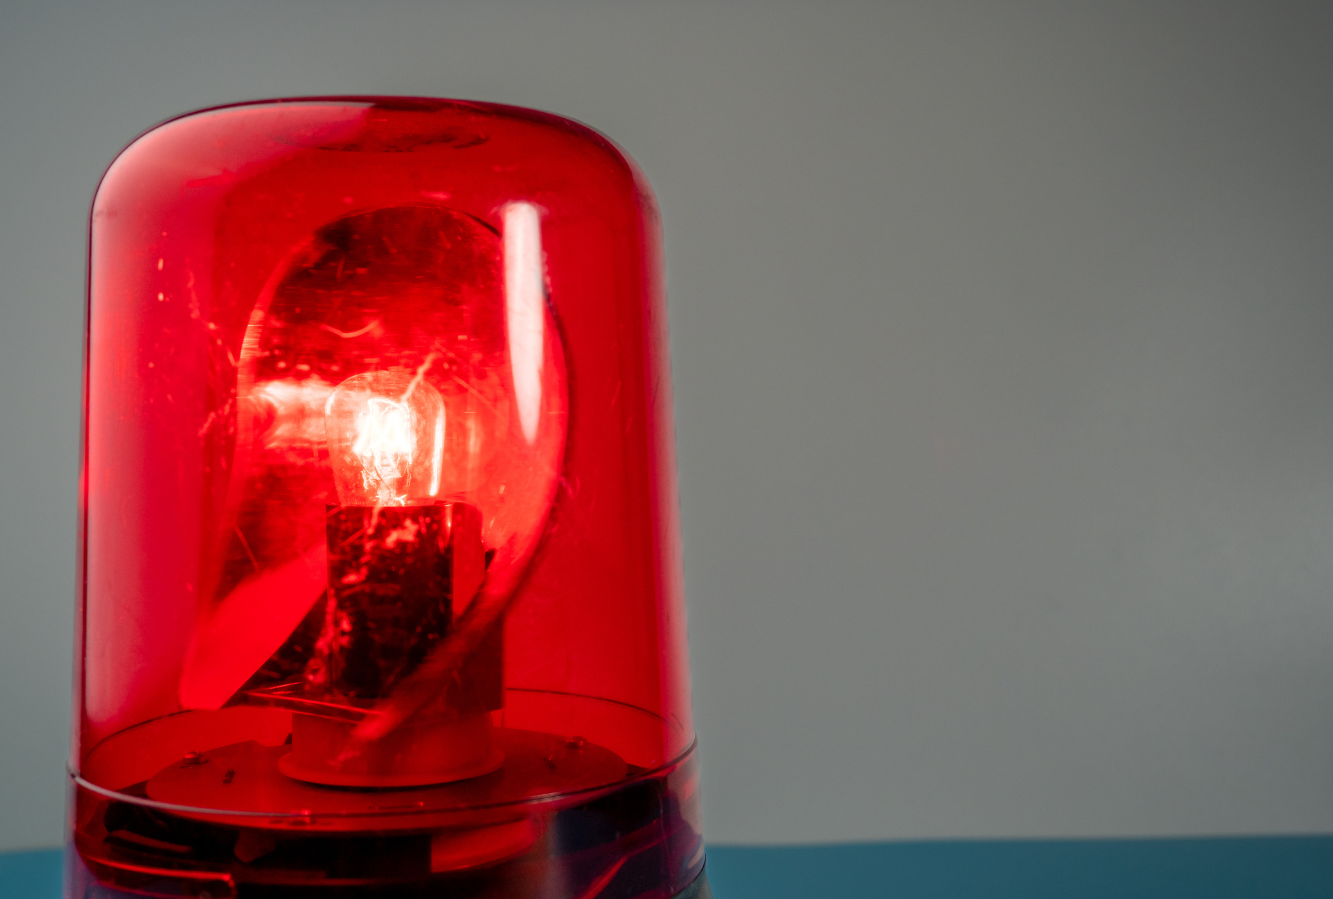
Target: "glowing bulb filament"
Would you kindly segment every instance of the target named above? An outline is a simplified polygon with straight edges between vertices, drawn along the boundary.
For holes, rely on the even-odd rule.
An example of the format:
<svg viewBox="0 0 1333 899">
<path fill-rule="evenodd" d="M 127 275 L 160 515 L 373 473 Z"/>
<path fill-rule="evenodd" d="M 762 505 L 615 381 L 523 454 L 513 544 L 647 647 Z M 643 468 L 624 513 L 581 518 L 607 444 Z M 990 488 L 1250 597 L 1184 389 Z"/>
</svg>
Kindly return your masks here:
<svg viewBox="0 0 1333 899">
<path fill-rule="evenodd" d="M 356 418 L 356 436 L 351 451 L 360 458 L 363 466 L 362 476 L 364 486 L 375 493 L 379 502 L 387 504 L 403 504 L 404 498 L 397 493 L 398 485 L 406 476 L 413 460 L 414 441 L 412 432 L 411 411 L 405 404 L 383 397 L 371 397 Z"/>
<path fill-rule="evenodd" d="M 325 427 L 331 465 L 340 502 L 345 505 L 418 505 L 432 503 L 441 485 L 445 428 L 445 415 L 442 397 L 434 387 L 404 370 L 369 372 L 351 377 L 330 392 L 325 408 Z"/>
</svg>

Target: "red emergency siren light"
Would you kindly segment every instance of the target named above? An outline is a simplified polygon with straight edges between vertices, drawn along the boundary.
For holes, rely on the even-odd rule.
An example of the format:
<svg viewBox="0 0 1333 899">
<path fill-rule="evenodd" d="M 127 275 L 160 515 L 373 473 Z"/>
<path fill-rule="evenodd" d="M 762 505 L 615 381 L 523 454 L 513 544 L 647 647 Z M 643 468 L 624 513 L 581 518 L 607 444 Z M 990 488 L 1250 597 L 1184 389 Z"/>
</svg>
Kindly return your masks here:
<svg viewBox="0 0 1333 899">
<path fill-rule="evenodd" d="M 706 897 L 689 699 L 658 225 L 651 190 L 629 161 L 597 133 L 556 116 L 485 104 L 398 98 L 327 98 L 255 103 L 193 113 L 148 131 L 116 159 L 99 187 L 92 211 L 83 513 L 83 570 L 66 897 L 81 899 L 128 897 L 535 897 L 593 899 Z"/>
</svg>

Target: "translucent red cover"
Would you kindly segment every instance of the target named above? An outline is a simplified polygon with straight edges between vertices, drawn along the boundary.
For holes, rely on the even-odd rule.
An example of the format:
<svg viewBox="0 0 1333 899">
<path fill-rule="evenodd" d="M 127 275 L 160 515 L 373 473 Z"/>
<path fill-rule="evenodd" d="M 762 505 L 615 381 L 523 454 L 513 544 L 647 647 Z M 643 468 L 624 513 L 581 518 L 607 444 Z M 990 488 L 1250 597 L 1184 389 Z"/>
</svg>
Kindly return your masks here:
<svg viewBox="0 0 1333 899">
<path fill-rule="evenodd" d="M 74 741 L 70 895 L 378 895 L 434 895 L 448 882 L 472 895 L 673 896 L 702 869 L 694 774 L 658 223 L 652 192 L 629 160 L 596 132 L 555 116 L 487 104 L 396 98 L 331 98 L 254 103 L 194 113 L 154 128 L 121 153 L 105 175 L 92 208 L 83 497 L 83 568 Z"/>
</svg>

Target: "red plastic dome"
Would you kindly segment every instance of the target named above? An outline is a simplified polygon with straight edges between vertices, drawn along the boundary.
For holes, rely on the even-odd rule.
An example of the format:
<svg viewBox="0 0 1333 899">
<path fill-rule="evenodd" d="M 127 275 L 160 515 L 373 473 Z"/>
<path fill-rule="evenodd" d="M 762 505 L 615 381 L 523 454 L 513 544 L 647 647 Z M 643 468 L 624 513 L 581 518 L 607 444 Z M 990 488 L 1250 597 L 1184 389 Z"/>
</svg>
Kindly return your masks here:
<svg viewBox="0 0 1333 899">
<path fill-rule="evenodd" d="M 150 130 L 117 158 L 100 185 L 92 211 L 85 438 L 82 605 L 67 896 L 276 896 L 663 897 L 705 891 L 690 711 L 658 225 L 652 192 L 629 160 L 597 133 L 556 116 L 484 104 L 393 97 L 262 102 L 194 113 Z"/>
</svg>

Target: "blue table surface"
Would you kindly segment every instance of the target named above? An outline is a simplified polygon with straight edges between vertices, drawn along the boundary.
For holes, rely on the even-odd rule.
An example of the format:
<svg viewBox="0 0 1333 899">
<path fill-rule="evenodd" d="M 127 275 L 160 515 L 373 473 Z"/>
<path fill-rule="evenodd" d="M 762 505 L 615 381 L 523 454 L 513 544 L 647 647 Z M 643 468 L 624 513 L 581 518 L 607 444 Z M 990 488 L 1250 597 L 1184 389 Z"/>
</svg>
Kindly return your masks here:
<svg viewBox="0 0 1333 899">
<path fill-rule="evenodd" d="M 885 897 L 897 899 L 1039 899 L 1062 897 L 1133 899 L 1289 899 L 1333 896 L 1333 836 L 1103 840 L 909 842 L 791 846 L 709 846 L 707 867 L 716 899 L 783 899 Z M 60 896 L 61 856 L 59 849 L 0 854 L 0 899 L 55 899 Z"/>
</svg>

